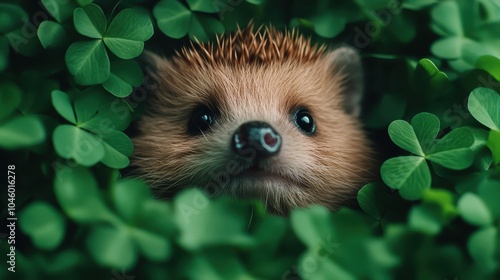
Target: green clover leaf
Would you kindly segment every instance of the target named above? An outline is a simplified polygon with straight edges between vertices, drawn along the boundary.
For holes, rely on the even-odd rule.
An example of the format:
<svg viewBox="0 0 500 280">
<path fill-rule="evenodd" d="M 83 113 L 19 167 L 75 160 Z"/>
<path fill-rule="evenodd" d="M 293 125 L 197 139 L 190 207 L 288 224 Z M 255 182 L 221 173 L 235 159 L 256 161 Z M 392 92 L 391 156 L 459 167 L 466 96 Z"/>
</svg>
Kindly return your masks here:
<svg viewBox="0 0 500 280">
<path fill-rule="evenodd" d="M 400 190 L 400 195 L 404 198 L 409 200 L 420 199 L 425 190 L 429 189 L 431 184 L 431 177 L 428 165 L 423 157 L 413 156 L 406 156 L 404 157 L 400 157 L 392 158 L 384 162 L 381 168 L 382 181 L 392 188 Z"/>
<path fill-rule="evenodd" d="M 137 260 L 137 251 L 132 240 L 125 227 L 96 226 L 87 237 L 87 247 L 94 258 L 97 262 L 104 266 L 120 269 L 132 267 Z"/>
<path fill-rule="evenodd" d="M 133 88 L 141 85 L 143 78 L 143 73 L 139 65 L 136 61 L 132 60 L 115 60 L 111 62 L 111 73 L 107 81 L 103 83 L 103 87 L 108 91 L 114 95 L 118 97 L 124 97 L 128 96 L 132 92 Z"/>
<path fill-rule="evenodd" d="M 473 117 L 481 123 L 490 129 L 500 131 L 500 95 L 492 89 L 486 88 L 478 88 L 473 90 L 469 97 L 468 108 Z"/>
<path fill-rule="evenodd" d="M 477 195 L 473 193 L 465 193 L 460 199 L 457 206 L 462 218 L 470 224 L 478 226 L 487 226 L 492 224 L 493 218 L 487 206 L 481 198 Z"/>
<path fill-rule="evenodd" d="M 60 125 L 54 130 L 53 139 L 55 150 L 63 158 L 72 159 L 85 166 L 92 166 L 99 162 L 113 168 L 123 168 L 129 165 L 130 161 L 128 157 L 132 155 L 133 145 L 129 137 L 120 131 L 127 127 L 130 121 L 130 114 L 128 109 L 123 110 L 116 104 L 125 106 L 124 104 L 104 94 L 102 90 L 97 90 L 90 88 L 77 97 L 73 105 L 67 94 L 61 91 L 56 90 L 52 92 L 52 98 L 53 104 L 57 111 L 67 120 L 75 125 Z"/>
<path fill-rule="evenodd" d="M 498 245 L 498 231 L 495 226 L 488 226 L 490 227 L 485 227 L 478 230 L 471 235 L 470 236 L 467 243 L 467 248 L 470 254 L 479 267 L 483 267 L 490 271 L 498 267 L 498 263 L 495 256 L 495 252 Z"/>
<path fill-rule="evenodd" d="M 8 120 L 0 125 L 0 147 L 11 150 L 31 147 L 41 143 L 46 139 L 46 132 L 44 126 L 39 117 L 32 115 L 21 115 Z"/>
<path fill-rule="evenodd" d="M 90 41 L 83 41 L 74 43 L 67 49 L 65 57 L 66 64 L 70 73 L 75 77 L 76 82 L 82 85 L 89 85 L 100 84 L 104 82 L 109 78 L 110 72 L 110 62 L 103 43 L 102 40 L 94 40 Z"/>
<path fill-rule="evenodd" d="M 65 119 L 71 123 L 76 124 L 75 112 L 74 112 L 72 103 L 69 96 L 65 93 L 63 92 L 58 90 L 54 90 L 51 94 L 52 98 L 52 103 L 57 112 Z"/>
<path fill-rule="evenodd" d="M 42 2 L 44 6 L 51 15 L 60 23 L 61 23 L 72 16 L 74 11 L 77 6 L 71 1 L 49 0 L 43 0 L 40 2 Z"/>
<path fill-rule="evenodd" d="M 23 9 L 17 5 L 2 3 L 0 3 L 0 17 L 1 21 L 0 28 L 0 34 L 5 34 L 18 28 L 22 26 L 24 23 L 22 19 L 28 17 L 27 13 Z"/>
<path fill-rule="evenodd" d="M 168 36 L 174 38 L 178 39 L 184 37 L 188 33 L 191 23 L 193 15 L 192 12 L 181 3 L 176 0 L 161 0 L 154 8 L 153 13 L 157 21 L 158 26 L 163 33 Z"/>
<path fill-rule="evenodd" d="M 392 158 L 384 162 L 381 168 L 381 173 L 382 179 L 390 188 L 399 189 L 402 197 L 408 199 L 417 199 L 421 198 L 424 191 L 430 188 L 431 184 L 431 177 L 427 159 L 442 166 L 449 169 L 460 170 L 467 168 L 474 162 L 474 154 L 472 147 L 475 143 L 475 139 L 472 133 L 468 129 L 464 128 L 455 129 L 439 140 L 434 139 L 438 133 L 440 126 L 439 120 L 435 115 L 428 113 L 421 113 L 412 118 L 411 124 L 401 120 L 397 120 L 391 123 L 388 130 L 391 138 L 395 144 L 418 156 L 407 156 Z"/>
<path fill-rule="evenodd" d="M 57 172 L 54 186 L 57 199 L 65 213 L 72 219 L 81 223 L 87 223 L 109 221 L 113 215 L 106 206 L 100 194 L 95 178 L 89 169 L 82 167 L 72 168 L 61 166 Z"/>
<path fill-rule="evenodd" d="M 10 82 L 3 82 L 0 85 L 0 104 L 2 104 L 2 110 L 0 110 L 0 121 L 10 116 L 18 107 L 21 103 L 23 93 L 17 84 Z"/>
<path fill-rule="evenodd" d="M 212 1 L 200 0 L 187 0 L 187 2 L 189 6 L 192 11 L 196 11 L 208 13 L 215 13 L 219 11 L 220 9 L 220 5 L 216 5 L 216 2 Z"/>
<path fill-rule="evenodd" d="M 52 205 L 45 202 L 38 201 L 30 204 L 21 213 L 19 218 L 20 228 L 22 231 L 30 237 L 35 246 L 43 250 L 52 250 L 58 247 L 63 240 L 65 234 L 66 226 L 65 221 L 61 214 Z"/>
<path fill-rule="evenodd" d="M 64 45 L 67 41 L 66 32 L 63 26 L 59 23 L 51 21 L 43 21 L 40 25 L 37 31 L 37 35 L 42 45 L 45 49 L 57 47 Z"/>
<path fill-rule="evenodd" d="M 102 141 L 105 154 L 101 160 L 102 163 L 110 167 L 119 169 L 124 168 L 128 166 L 130 162 L 129 158 L 132 154 L 133 150 L 133 144 L 129 137 L 124 133 L 120 131 L 113 130 L 103 135 Z"/>
<path fill-rule="evenodd" d="M 139 75 L 137 69 L 131 69 L 125 74 L 121 71 L 116 69 L 114 75 L 111 75 L 110 62 L 106 47 L 115 55 L 122 59 L 131 59 L 137 57 L 142 53 L 145 41 L 152 37 L 154 31 L 151 20 L 147 12 L 141 9 L 135 9 L 131 8 L 123 10 L 116 15 L 108 26 L 106 18 L 101 8 L 93 3 L 74 10 L 74 27 L 80 34 L 96 40 L 77 42 L 74 43 L 67 49 L 65 59 L 68 69 L 75 78 L 76 82 L 81 85 L 93 85 L 106 83 L 105 88 L 117 96 L 124 97 L 131 93 L 131 86 L 139 85 L 137 78 Z M 127 80 L 123 81 L 121 76 L 127 76 Z"/>
<path fill-rule="evenodd" d="M 152 23 L 147 12 L 139 9 L 124 9 L 113 19 L 104 35 L 103 39 L 107 47 L 117 56 L 123 59 L 129 59 L 137 57 L 142 53 L 144 46 L 144 42 L 153 36 L 153 28 Z"/>
<path fill-rule="evenodd" d="M 498 48 L 498 40 L 496 35 L 500 22 L 482 16 L 480 12 L 479 1 L 440 1 L 432 8 L 431 15 L 432 20 L 431 27 L 434 31 L 442 37 L 433 43 L 431 47 L 431 52 L 438 57 L 449 60 L 450 65 L 456 70 L 461 71 L 472 69 L 476 63 L 477 59 L 484 55 L 489 55 L 500 56 L 500 52 Z M 489 6 L 493 13 L 500 11 L 500 7 L 494 5 Z"/>
<path fill-rule="evenodd" d="M 53 141 L 56 152 L 62 157 L 68 159 L 73 159 L 80 164 L 84 166 L 90 166 L 94 165 L 103 159 L 105 152 L 103 145 L 99 138 L 92 134 L 72 125 L 60 125 L 53 131 Z"/>
<path fill-rule="evenodd" d="M 94 4 L 90 4 L 82 8 L 78 8 L 74 10 L 74 14 L 73 19 L 75 28 L 79 34 L 92 38 L 97 39 L 103 38 L 102 37 L 106 31 L 107 21 L 103 11 L 99 6 Z"/>
<path fill-rule="evenodd" d="M 161 0 L 154 8 L 153 13 L 157 21 L 158 26 L 163 33 L 172 38 L 182 38 L 188 33 L 192 39 L 195 38 L 201 41 L 205 41 L 209 39 L 209 34 L 216 33 L 221 33 L 224 31 L 224 27 L 221 22 L 215 19 L 193 12 L 194 10 L 191 6 L 191 10 L 177 0 Z M 200 1 L 192 1 L 192 3 L 197 3 Z"/>
<path fill-rule="evenodd" d="M 230 245 L 242 247 L 247 247 L 254 244 L 254 240 L 249 236 L 245 230 L 247 223 L 239 218 L 247 209 L 246 205 L 229 200 L 223 199 L 215 201 L 210 201 L 201 190 L 194 189 L 190 189 L 176 196 L 174 202 L 176 223 L 181 233 L 179 243 L 184 248 L 188 250 L 196 250 L 206 246 L 223 245 Z"/>
</svg>

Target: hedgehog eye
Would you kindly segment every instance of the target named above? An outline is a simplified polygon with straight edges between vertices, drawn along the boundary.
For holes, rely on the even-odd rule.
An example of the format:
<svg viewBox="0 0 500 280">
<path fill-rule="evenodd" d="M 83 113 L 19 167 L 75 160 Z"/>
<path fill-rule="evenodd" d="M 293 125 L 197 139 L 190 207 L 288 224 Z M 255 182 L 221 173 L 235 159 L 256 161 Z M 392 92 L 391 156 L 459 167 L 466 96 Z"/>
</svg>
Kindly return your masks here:
<svg viewBox="0 0 500 280">
<path fill-rule="evenodd" d="M 214 122 L 214 115 L 213 113 L 208 107 L 204 106 L 200 106 L 193 110 L 188 126 L 189 133 L 192 135 L 198 135 L 209 129 L 213 124 Z"/>
<path fill-rule="evenodd" d="M 311 135 L 315 132 L 316 128 L 316 126 L 314 120 L 308 110 L 304 109 L 299 109 L 295 112 L 294 117 L 294 122 L 297 127 L 304 133 L 307 135 Z"/>
</svg>

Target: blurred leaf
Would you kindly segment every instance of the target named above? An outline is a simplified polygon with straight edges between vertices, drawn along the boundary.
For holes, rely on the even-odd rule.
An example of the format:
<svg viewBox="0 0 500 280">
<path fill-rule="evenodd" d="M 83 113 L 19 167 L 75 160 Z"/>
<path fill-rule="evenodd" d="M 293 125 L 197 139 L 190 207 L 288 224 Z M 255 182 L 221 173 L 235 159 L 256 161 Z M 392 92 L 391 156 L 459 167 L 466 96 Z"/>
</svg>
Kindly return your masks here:
<svg viewBox="0 0 500 280">
<path fill-rule="evenodd" d="M 334 37 L 344 30 L 347 20 L 341 12 L 327 11 L 314 16 L 310 20 L 314 26 L 315 32 L 319 35 L 326 38 L 332 38 Z"/>
<path fill-rule="evenodd" d="M 245 280 L 256 279 L 248 274 L 245 267 L 234 252 L 222 249 L 223 250 L 214 250 L 199 252 L 201 253 L 195 255 L 189 260 L 188 267 L 191 267 L 186 272 L 190 279 L 218 280 L 219 279 L 238 279 Z"/>
<path fill-rule="evenodd" d="M 312 247 L 316 246 L 318 237 L 325 238 L 333 235 L 332 221 L 330 219 L 330 211 L 322 206 L 315 205 L 310 207 L 306 209 L 295 209 L 291 214 L 291 224 L 296 234 L 308 247 Z"/>
<path fill-rule="evenodd" d="M 23 95 L 22 91 L 15 83 L 9 82 L 3 82 L 0 85 L 0 104 L 2 104 L 2 110 L 0 110 L 0 123 L 4 119 L 12 114 L 17 109 L 21 102 Z"/>
<path fill-rule="evenodd" d="M 409 200 L 420 199 L 424 191 L 430 188 L 431 182 L 431 177 L 429 168 L 424 158 L 415 156 L 407 156 L 405 157 L 400 157 L 392 158 L 384 162 L 380 170 L 383 181 L 390 187 L 399 190 L 402 197 Z"/>
<path fill-rule="evenodd" d="M 7 33 L 16 29 L 20 27 L 24 24 L 23 19 L 28 17 L 27 13 L 20 7 L 17 5 L 4 3 L 0 3 L 0 35 Z"/>
<path fill-rule="evenodd" d="M 314 270 L 311 269 L 299 271 L 302 277 L 304 277 L 299 279 L 303 279 L 328 280 L 334 279 L 353 280 L 358 279 L 351 272 L 347 270 L 342 267 L 337 263 L 328 259 L 323 260 L 325 261 L 317 262 L 315 263 Z M 315 252 L 307 251 L 304 255 L 300 257 L 299 262 L 301 267 L 309 267 L 311 260 L 317 259 Z"/>
<path fill-rule="evenodd" d="M 193 13 L 182 4 L 176 0 L 161 0 L 154 8 L 153 13 L 157 21 L 158 26 L 161 31 L 166 35 L 170 37 L 178 39 L 184 37 L 188 32 L 190 28 L 193 17 Z"/>
<path fill-rule="evenodd" d="M 0 36 L 0 72 L 5 70 L 5 68 L 7 68 L 9 60 L 10 49 L 9 44 L 9 43 L 6 37 L 4 37 Z"/>
<path fill-rule="evenodd" d="M 73 14 L 74 9 L 77 7 L 72 1 L 48 0 L 41 0 L 44 6 L 51 15 L 60 23 L 71 17 Z"/>
<path fill-rule="evenodd" d="M 101 8 L 97 5 L 93 4 L 89 4 L 82 8 L 78 8 L 74 10 L 74 15 L 73 19 L 75 28 L 79 34 L 92 38 L 97 39 L 101 39 L 106 30 L 107 22 L 105 15 Z"/>
<path fill-rule="evenodd" d="M 480 57 L 476 62 L 476 68 L 485 70 L 487 72 L 491 75 L 498 81 L 500 81 L 500 59 L 491 55 L 487 55 Z"/>
<path fill-rule="evenodd" d="M 488 208 L 490 213 L 499 221 L 500 215 L 500 204 L 498 203 L 498 199 L 500 196 L 500 185 L 498 180 L 489 179 L 491 180 L 487 180 L 478 186 L 478 193 L 482 200 Z"/>
<path fill-rule="evenodd" d="M 103 39 L 107 47 L 118 57 L 124 59 L 129 59 L 137 57 L 142 53 L 145 41 L 151 38 L 154 32 L 151 20 L 147 12 L 139 9 L 124 9 L 114 17 L 105 34 Z"/>
<path fill-rule="evenodd" d="M 168 240 L 164 236 L 160 236 L 156 234 L 145 231 L 138 229 L 134 229 L 132 232 L 132 236 L 136 242 L 139 248 L 145 256 L 149 259 L 153 261 L 164 261 L 168 259 L 171 255 L 171 246 Z"/>
<path fill-rule="evenodd" d="M 112 188 L 112 196 L 115 207 L 121 216 L 127 221 L 134 221 L 137 217 L 146 200 L 150 199 L 151 195 L 151 191 L 146 184 L 140 181 L 132 179 L 127 179 L 125 180 L 121 180 L 114 184 Z"/>
<path fill-rule="evenodd" d="M 429 208 L 423 205 L 419 205 L 413 207 L 410 212 L 408 218 L 409 226 L 413 229 L 432 235 L 438 234 L 441 230 L 442 224 L 437 213 Z"/>
<path fill-rule="evenodd" d="M 178 226 L 181 233 L 179 243 L 182 247 L 188 250 L 195 250 L 211 246 L 231 245 L 241 247 L 247 247 L 253 245 L 254 241 L 247 234 L 245 230 L 248 221 L 240 218 L 245 214 L 247 208 L 242 204 L 234 201 L 221 199 L 216 201 L 211 201 L 199 190 L 191 189 L 183 192 L 177 195 L 174 202 L 175 210 L 175 218 Z"/>
<path fill-rule="evenodd" d="M 487 226 L 492 224 L 493 219 L 491 214 L 488 208 L 485 204 L 480 197 L 473 193 L 465 193 L 458 202 L 458 208 L 462 216 L 462 218 L 470 224 L 478 226 Z"/>
<path fill-rule="evenodd" d="M 500 163 L 500 131 L 495 130 L 491 130 L 488 137 L 488 141 L 487 144 L 491 151 L 494 159 L 495 164 L 499 165 Z"/>
<path fill-rule="evenodd" d="M 71 168 L 67 167 L 61 167 L 57 172 L 54 186 L 57 199 L 66 214 L 72 219 L 78 222 L 84 223 L 99 222 L 110 220 L 112 216 L 112 214 L 104 204 L 95 179 L 89 169 L 82 167 Z"/>
<path fill-rule="evenodd" d="M 57 210 L 51 205 L 45 202 L 38 201 L 30 204 L 20 213 L 19 222 L 20 228 L 25 234 L 29 235 L 35 246 L 43 250 L 52 250 L 58 247 L 63 240 L 65 233 L 65 220 Z"/>
<path fill-rule="evenodd" d="M 456 217 L 459 213 L 455 205 L 455 201 L 454 192 L 449 191 L 445 189 L 429 189 L 424 192 L 422 199 L 425 204 L 437 205 L 441 211 L 442 215 L 446 220 L 450 220 Z"/>
<path fill-rule="evenodd" d="M 404 8 L 412 10 L 419 10 L 427 7 L 438 2 L 438 0 L 404 0 L 402 4 Z"/>
<path fill-rule="evenodd" d="M 43 21 L 40 25 L 37 31 L 38 39 L 39 37 L 40 42 L 45 49 L 57 47 L 64 45 L 66 41 L 66 33 L 62 25 L 58 23 L 50 21 Z"/>
<path fill-rule="evenodd" d="M 42 123 L 39 118 L 33 115 L 22 115 L 9 120 L 1 124 L 0 125 L 0 147 L 11 150 L 12 149 L 27 148 L 42 143 L 46 137 L 46 132 Z"/>
<path fill-rule="evenodd" d="M 215 4 L 217 2 L 212 1 L 200 0 L 186 0 L 189 5 L 189 6 L 192 11 L 196 11 L 210 13 L 214 13 L 219 11 L 220 6 Z"/>
<path fill-rule="evenodd" d="M 500 104 L 500 95 L 492 89 L 484 88 L 477 88 L 470 94 L 468 104 L 468 108 L 470 112 L 474 117 L 477 120 L 482 124 L 491 129 L 494 130 L 500 131 L 500 116 L 499 112 Z"/>
<path fill-rule="evenodd" d="M 494 226 L 490 226 L 478 230 L 471 235 L 467 243 L 467 248 L 470 254 L 477 264 L 484 267 L 488 268 L 490 271 L 497 267 L 498 267 L 498 262 L 494 258 L 495 251 L 498 245 L 498 234 L 497 230 Z"/>
<path fill-rule="evenodd" d="M 102 143 L 99 138 L 77 127 L 70 125 L 59 125 L 54 131 L 53 138 L 54 147 L 59 156 L 68 159 L 73 159 L 78 163 L 84 166 L 92 166 L 99 162 L 105 155 L 105 150 Z"/>
<path fill-rule="evenodd" d="M 442 1 L 432 9 L 431 14 L 435 28 L 440 31 L 444 32 L 444 34 L 448 34 L 456 36 L 463 36 L 462 23 L 459 7 L 456 1 Z"/>
<path fill-rule="evenodd" d="M 201 15 L 195 15 L 192 19 L 189 34 L 191 38 L 195 38 L 201 41 L 208 41 L 211 35 L 215 33 L 219 33 L 219 34 L 224 32 L 224 28 L 223 24 L 219 21 L 215 19 Z"/>
<path fill-rule="evenodd" d="M 358 203 L 363 211 L 367 214 L 373 218 L 377 220 L 381 220 L 384 216 L 388 208 L 387 202 L 389 202 L 388 195 L 384 193 L 386 187 L 381 184 L 371 183 L 364 186 L 358 193 L 357 197 Z"/>
<path fill-rule="evenodd" d="M 93 40 L 91 41 L 85 41 L 73 43 L 68 49 L 65 56 L 66 64 L 70 73 L 74 76 L 76 81 L 81 85 L 91 85 L 103 83 L 109 78 L 110 72 L 110 62 L 103 43 L 101 40 Z"/>
<path fill-rule="evenodd" d="M 107 267 L 119 269 L 129 268 L 133 266 L 137 260 L 137 255 L 136 250 L 129 235 L 128 235 L 124 229 L 101 226 L 96 226 L 91 232 L 87 238 L 87 247 L 95 260 L 101 265 Z"/>
</svg>

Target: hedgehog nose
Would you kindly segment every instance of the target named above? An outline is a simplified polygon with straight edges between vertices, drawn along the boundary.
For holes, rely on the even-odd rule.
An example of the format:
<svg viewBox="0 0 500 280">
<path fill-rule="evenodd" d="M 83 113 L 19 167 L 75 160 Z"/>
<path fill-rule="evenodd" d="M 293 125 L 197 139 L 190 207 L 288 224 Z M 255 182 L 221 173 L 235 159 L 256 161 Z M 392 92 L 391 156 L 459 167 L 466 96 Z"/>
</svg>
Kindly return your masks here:
<svg viewBox="0 0 500 280">
<path fill-rule="evenodd" d="M 250 160 L 256 162 L 269 157 L 278 153 L 281 146 L 281 136 L 268 124 L 264 122 L 252 121 L 243 124 L 236 130 L 232 138 L 232 148 L 237 154 Z"/>
</svg>

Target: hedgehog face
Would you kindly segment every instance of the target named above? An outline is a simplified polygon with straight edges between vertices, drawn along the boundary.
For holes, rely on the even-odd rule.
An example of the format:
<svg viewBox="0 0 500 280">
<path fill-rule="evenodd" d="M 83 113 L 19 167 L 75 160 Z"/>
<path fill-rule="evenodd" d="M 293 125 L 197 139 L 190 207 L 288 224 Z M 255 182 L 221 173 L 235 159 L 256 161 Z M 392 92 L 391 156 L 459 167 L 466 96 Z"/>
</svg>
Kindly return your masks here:
<svg viewBox="0 0 500 280">
<path fill-rule="evenodd" d="M 161 192 L 197 185 L 213 195 L 229 195 L 241 198 L 257 198 L 263 200 L 270 212 L 285 214 L 294 207 L 312 204 L 321 204 L 334 209 L 352 197 L 360 186 L 367 180 L 372 164 L 369 145 L 354 114 L 357 110 L 346 94 L 357 95 L 349 85 L 353 77 L 345 72 L 350 66 L 344 62 L 359 62 L 354 52 L 348 49 L 339 49 L 329 53 L 322 53 L 310 59 L 298 60 L 293 57 L 260 61 L 234 62 L 221 56 L 219 61 L 197 60 L 184 54 L 170 60 L 152 57 L 156 70 L 153 74 L 159 86 L 150 99 L 148 111 L 138 123 L 140 135 L 134 139 L 135 151 L 133 162 L 140 174 Z M 262 40 L 277 40 L 269 30 Z M 287 37 L 296 44 L 305 44 L 301 38 Z M 211 57 L 217 57 L 212 49 Z"/>
</svg>

